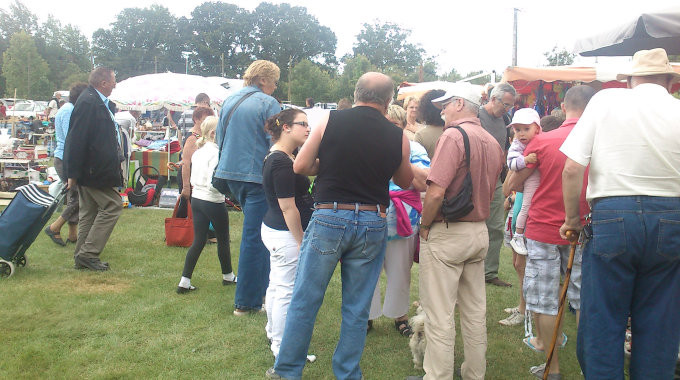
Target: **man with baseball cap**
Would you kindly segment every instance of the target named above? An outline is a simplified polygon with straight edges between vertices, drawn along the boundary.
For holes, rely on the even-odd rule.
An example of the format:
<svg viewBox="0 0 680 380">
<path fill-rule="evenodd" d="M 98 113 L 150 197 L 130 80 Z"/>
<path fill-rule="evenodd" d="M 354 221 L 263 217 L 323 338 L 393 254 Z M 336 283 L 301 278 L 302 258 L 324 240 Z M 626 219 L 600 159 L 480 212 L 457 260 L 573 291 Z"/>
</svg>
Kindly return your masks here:
<svg viewBox="0 0 680 380">
<path fill-rule="evenodd" d="M 465 359 L 461 368 L 462 377 L 466 379 L 483 379 L 485 375 L 487 338 L 486 333 L 486 298 L 484 282 L 484 262 L 489 243 L 485 221 L 489 215 L 489 207 L 503 164 L 503 152 L 497 141 L 483 129 L 477 116 L 480 103 L 480 92 L 478 87 L 465 83 L 459 83 L 449 88 L 445 95 L 431 101 L 438 107 L 445 118 L 445 129 L 438 141 L 427 181 L 428 185 L 424 203 L 420 232 L 421 241 L 420 262 L 420 293 L 421 303 L 427 316 L 425 327 L 427 345 L 424 361 L 425 379 L 452 379 L 454 372 L 454 350 L 455 338 L 454 309 L 458 303 L 465 349 Z M 441 209 L 444 198 L 450 199 L 460 193 L 467 172 L 471 173 L 473 210 L 456 221 L 444 221 Z M 469 141 L 469 169 L 466 160 L 466 152 L 463 135 L 455 126 L 459 126 L 465 131 Z"/>
<path fill-rule="evenodd" d="M 680 338 L 680 156 L 678 145 L 680 138 L 680 101 L 669 94 L 672 84 L 680 79 L 680 75 L 670 65 L 665 49 L 639 50 L 633 57 L 632 71 L 616 76 L 620 80 L 627 80 L 629 89 L 606 89 L 594 96 L 580 119 L 560 149 L 568 157 L 562 176 L 566 217 L 560 232 L 564 236 L 567 230 L 582 230 L 578 215 L 578 196 L 581 192 L 585 166 L 590 165 L 586 197 L 592 208 L 592 237 L 586 245 L 583 256 L 581 300 L 581 317 L 578 334 L 577 354 L 586 379 L 624 378 L 622 349 L 627 321 L 631 317 L 633 347 L 629 373 L 631 379 L 673 379 Z"/>
</svg>

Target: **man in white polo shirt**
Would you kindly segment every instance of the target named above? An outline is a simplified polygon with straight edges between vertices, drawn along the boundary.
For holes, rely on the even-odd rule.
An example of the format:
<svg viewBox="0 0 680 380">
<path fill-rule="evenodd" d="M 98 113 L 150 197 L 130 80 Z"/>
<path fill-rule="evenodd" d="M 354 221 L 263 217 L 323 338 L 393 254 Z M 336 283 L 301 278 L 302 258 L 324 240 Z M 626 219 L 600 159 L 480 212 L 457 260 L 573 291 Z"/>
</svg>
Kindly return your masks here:
<svg viewBox="0 0 680 380">
<path fill-rule="evenodd" d="M 680 78 L 680 74 L 674 72 L 663 49 L 641 50 L 634 55 L 632 72 L 617 76 L 618 80 L 627 79 L 629 89 L 607 89 L 595 95 L 560 150 L 568 157 L 563 170 L 563 186 L 566 220 L 560 231 L 563 238 L 567 230 L 581 230 L 578 214 L 578 199 L 586 166 L 590 164 L 588 179 L 587 198 L 592 208 L 592 239 L 587 243 L 582 261 L 581 314 L 578 335 L 577 354 L 586 379 L 624 378 L 622 352 L 628 315 L 632 322 L 633 347 L 630 368 L 630 378 L 673 379 L 680 337 L 680 102 L 669 94 L 672 84 Z"/>
</svg>

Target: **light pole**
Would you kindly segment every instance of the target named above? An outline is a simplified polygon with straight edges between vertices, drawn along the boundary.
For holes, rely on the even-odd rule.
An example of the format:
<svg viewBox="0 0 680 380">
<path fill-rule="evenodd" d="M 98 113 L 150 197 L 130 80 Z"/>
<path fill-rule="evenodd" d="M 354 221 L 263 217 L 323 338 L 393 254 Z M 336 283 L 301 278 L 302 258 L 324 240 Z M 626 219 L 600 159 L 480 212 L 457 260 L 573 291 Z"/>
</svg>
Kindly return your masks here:
<svg viewBox="0 0 680 380">
<path fill-rule="evenodd" d="M 188 51 L 184 51 L 180 54 L 182 54 L 183 58 L 185 58 L 186 62 L 185 70 L 185 74 L 188 74 L 188 57 L 193 53 Z"/>
</svg>

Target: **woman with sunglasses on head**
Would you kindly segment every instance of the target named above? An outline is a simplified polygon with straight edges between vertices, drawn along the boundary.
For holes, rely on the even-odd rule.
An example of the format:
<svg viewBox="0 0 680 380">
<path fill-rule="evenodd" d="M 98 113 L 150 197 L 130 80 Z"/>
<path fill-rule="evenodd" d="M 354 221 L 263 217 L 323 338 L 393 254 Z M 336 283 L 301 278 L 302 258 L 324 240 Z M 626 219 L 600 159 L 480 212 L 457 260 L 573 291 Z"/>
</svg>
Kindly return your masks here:
<svg viewBox="0 0 680 380">
<path fill-rule="evenodd" d="M 269 153 L 265 158 L 263 166 L 263 186 L 268 206 L 268 210 L 263 219 L 261 230 L 262 241 L 270 253 L 270 269 L 269 286 L 266 293 L 266 308 L 268 320 L 265 331 L 271 343 L 271 349 L 275 357 L 277 357 L 284 329 L 288 307 L 290 303 L 297 268 L 299 251 L 304 230 L 309 222 L 313 209 L 313 200 L 309 193 L 310 181 L 306 176 L 294 173 L 293 168 L 294 154 L 306 140 L 310 132 L 307 116 L 303 111 L 296 109 L 287 109 L 267 120 L 265 130 L 271 135 L 273 143 Z"/>
</svg>

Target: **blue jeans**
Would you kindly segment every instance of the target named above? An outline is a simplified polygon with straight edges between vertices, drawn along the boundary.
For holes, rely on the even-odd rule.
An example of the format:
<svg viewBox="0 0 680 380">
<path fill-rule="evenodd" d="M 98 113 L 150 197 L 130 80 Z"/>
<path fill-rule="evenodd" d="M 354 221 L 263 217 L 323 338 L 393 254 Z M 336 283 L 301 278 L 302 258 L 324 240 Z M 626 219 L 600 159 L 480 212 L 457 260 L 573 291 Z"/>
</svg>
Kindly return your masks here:
<svg viewBox="0 0 680 380">
<path fill-rule="evenodd" d="M 301 379 L 317 313 L 321 305 L 329 282 L 339 260 L 341 260 L 342 297 L 342 319 L 340 337 L 333 356 L 332 363 L 334 374 L 339 379 L 362 379 L 359 363 L 363 352 L 371 300 L 384 260 L 387 232 L 385 219 L 373 211 L 365 211 L 322 209 L 314 212 L 303 238 L 295 283 L 279 353 L 275 363 L 275 371 L 284 378 Z"/>
<path fill-rule="evenodd" d="M 263 218 L 268 209 L 263 188 L 261 184 L 249 182 L 233 181 L 229 180 L 228 184 L 231 191 L 241 205 L 244 216 L 240 248 L 238 270 L 238 279 L 235 294 L 234 304 L 236 308 L 244 310 L 255 309 L 260 309 L 268 286 L 270 263 L 269 252 L 261 240 L 261 226 Z"/>
<path fill-rule="evenodd" d="M 624 356 L 623 349 L 627 319 L 631 316 L 632 344 L 632 355 L 630 363 L 630 379 L 672 379 L 680 340 L 680 198 L 671 198 L 643 196 L 603 197 L 593 204 L 593 239 L 587 243 L 582 262 L 581 313 L 578 332 L 577 355 L 586 379 L 623 379 Z"/>
</svg>

